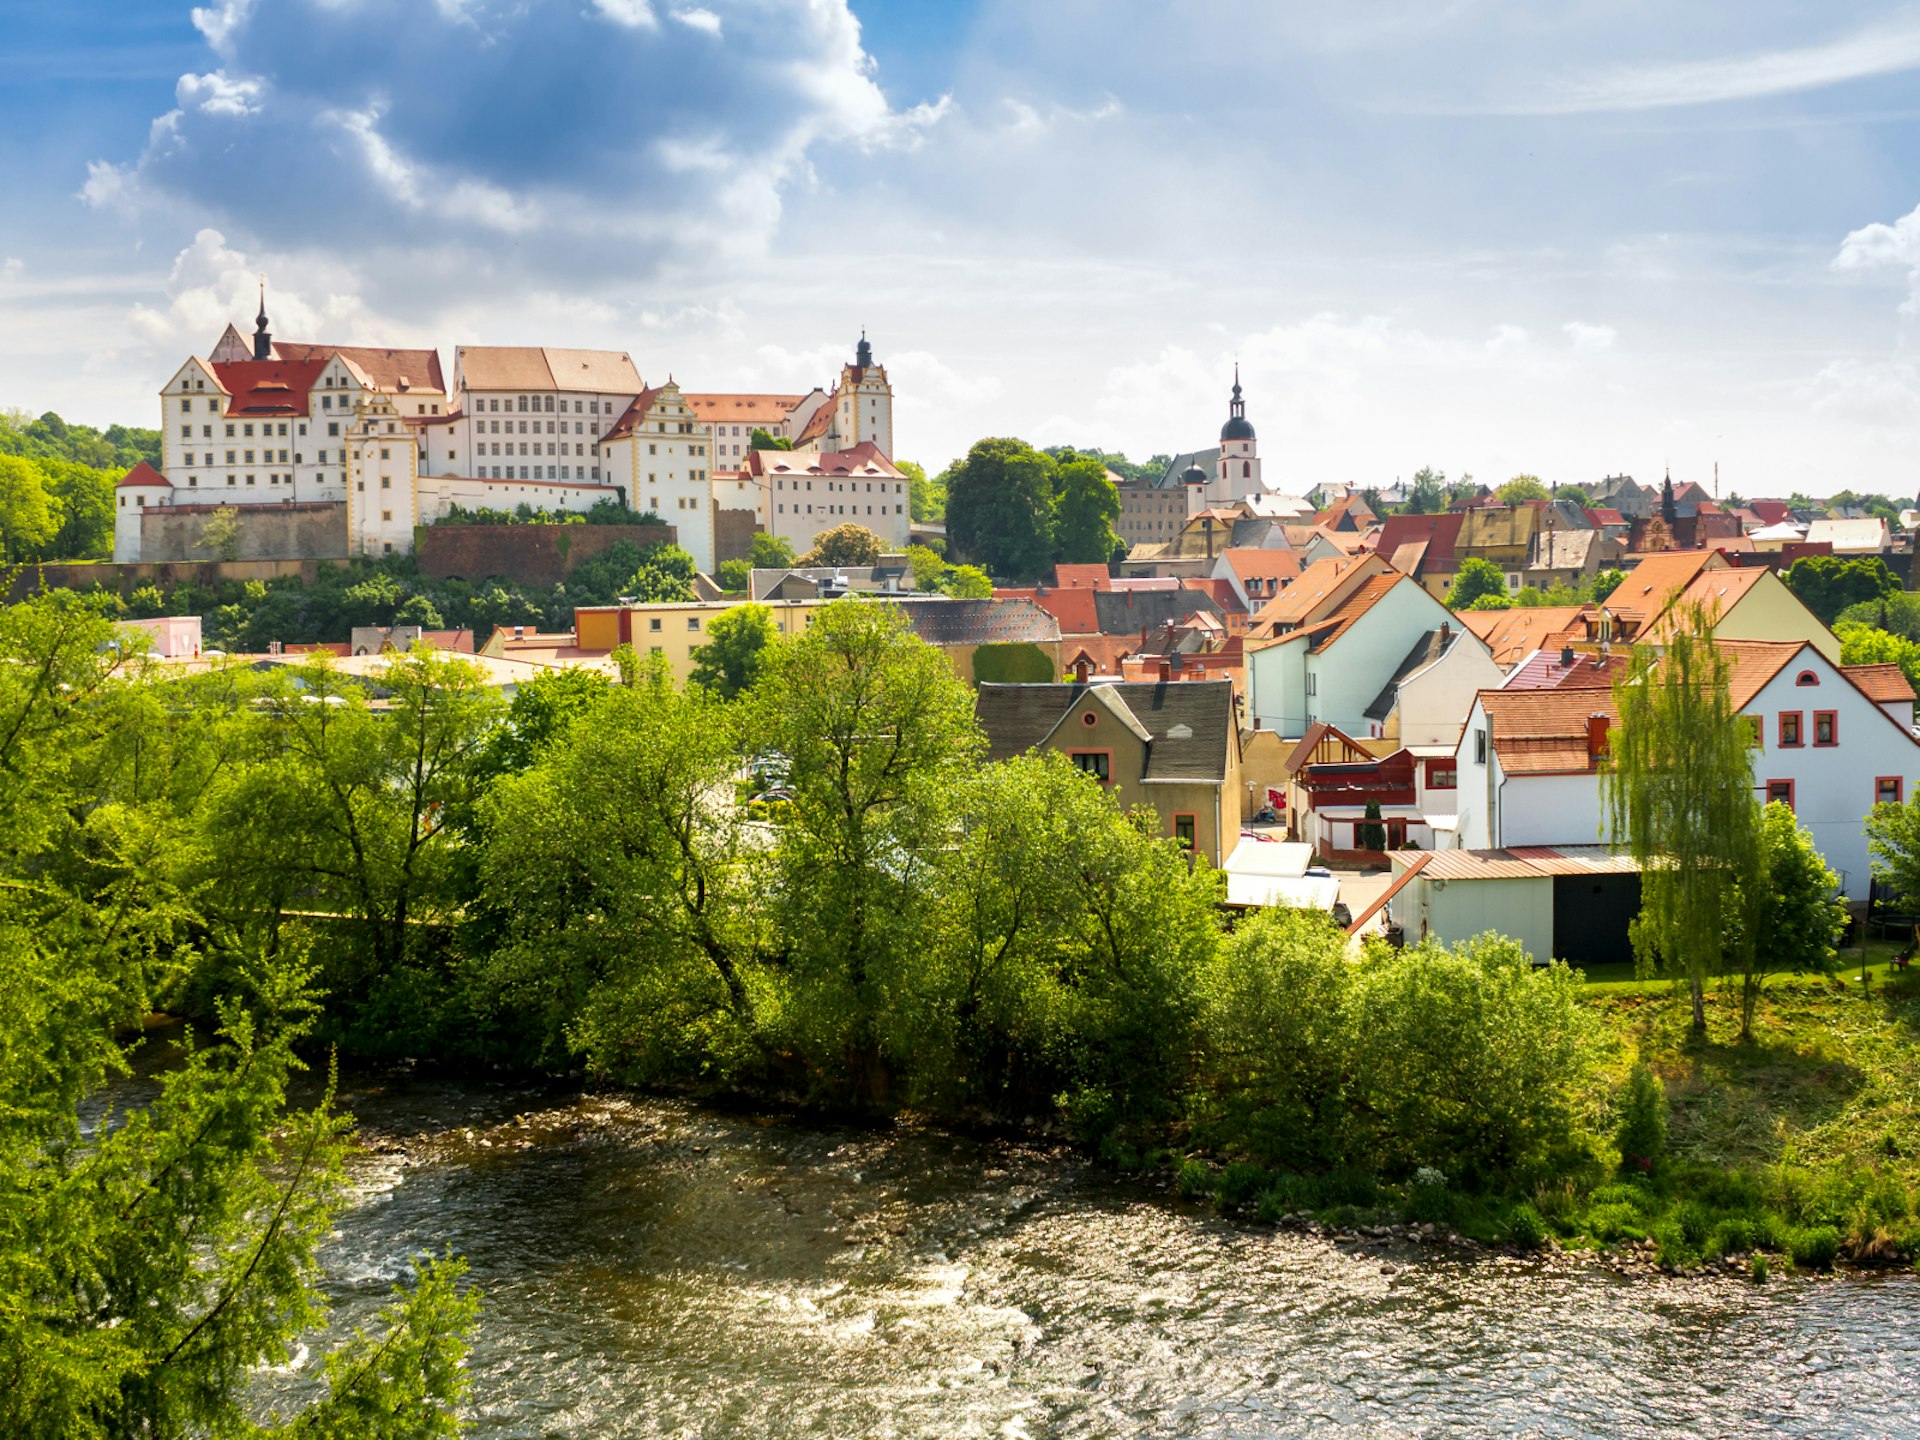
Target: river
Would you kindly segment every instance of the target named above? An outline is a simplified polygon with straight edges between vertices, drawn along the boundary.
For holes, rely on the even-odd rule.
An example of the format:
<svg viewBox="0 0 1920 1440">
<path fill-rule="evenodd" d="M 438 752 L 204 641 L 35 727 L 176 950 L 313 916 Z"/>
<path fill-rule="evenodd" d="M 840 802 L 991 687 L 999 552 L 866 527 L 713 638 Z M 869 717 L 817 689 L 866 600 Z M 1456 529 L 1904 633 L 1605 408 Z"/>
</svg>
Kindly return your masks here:
<svg viewBox="0 0 1920 1440">
<path fill-rule="evenodd" d="M 355 1163 L 357 1199 L 324 1253 L 338 1326 L 368 1318 L 415 1252 L 450 1248 L 466 1256 L 486 1299 L 472 1354 L 471 1435 L 486 1437 L 1048 1437 L 1920 1435 L 1920 1283 L 1913 1280 L 1623 1280 L 1596 1269 L 1488 1257 L 1453 1259 L 1356 1254 L 1323 1240 L 1230 1223 L 1107 1175 L 1069 1152 L 913 1130 L 832 1129 L 661 1100 L 555 1093 L 500 1084 L 359 1080 L 347 1088 L 368 1149 Z"/>
</svg>

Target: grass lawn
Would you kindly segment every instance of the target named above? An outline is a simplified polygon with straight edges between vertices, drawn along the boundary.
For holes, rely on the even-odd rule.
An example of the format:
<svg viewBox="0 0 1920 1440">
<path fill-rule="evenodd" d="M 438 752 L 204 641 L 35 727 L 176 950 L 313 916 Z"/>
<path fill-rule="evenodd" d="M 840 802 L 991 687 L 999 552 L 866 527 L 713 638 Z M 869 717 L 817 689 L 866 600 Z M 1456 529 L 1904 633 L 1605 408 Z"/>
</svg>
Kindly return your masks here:
<svg viewBox="0 0 1920 1440">
<path fill-rule="evenodd" d="M 1752 1041 L 1740 1042 L 1738 1003 L 1731 988 L 1710 991 L 1706 1036 L 1692 1034 L 1684 987 L 1672 982 L 1590 977 L 1588 995 L 1603 1021 L 1611 1053 L 1606 1068 L 1617 1082 L 1637 1060 L 1661 1076 L 1670 1106 L 1670 1148 L 1678 1169 L 1666 1204 L 1685 1204 L 1690 1195 L 1718 1208 L 1706 1192 L 1719 1186 L 1719 1176 L 1743 1176 L 1767 1207 L 1793 1226 L 1834 1228 L 1844 1254 L 1891 1260 L 1920 1244 L 1915 1201 L 1920 1192 L 1920 972 L 1891 969 L 1892 942 L 1873 941 L 1844 955 L 1835 977 L 1778 977 L 1770 981 L 1757 1011 Z"/>
</svg>

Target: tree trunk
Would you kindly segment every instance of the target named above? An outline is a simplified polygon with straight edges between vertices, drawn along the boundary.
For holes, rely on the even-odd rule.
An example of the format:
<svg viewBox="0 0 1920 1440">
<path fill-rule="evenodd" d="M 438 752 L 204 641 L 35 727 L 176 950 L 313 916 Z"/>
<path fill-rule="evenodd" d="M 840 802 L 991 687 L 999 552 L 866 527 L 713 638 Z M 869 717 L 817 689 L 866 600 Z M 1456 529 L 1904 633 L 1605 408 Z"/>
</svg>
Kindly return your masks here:
<svg viewBox="0 0 1920 1440">
<path fill-rule="evenodd" d="M 1697 973 L 1690 976 L 1690 995 L 1692 1011 L 1691 1028 L 1695 1034 L 1704 1035 L 1707 1028 L 1704 1010 L 1704 983 L 1702 977 Z"/>
</svg>

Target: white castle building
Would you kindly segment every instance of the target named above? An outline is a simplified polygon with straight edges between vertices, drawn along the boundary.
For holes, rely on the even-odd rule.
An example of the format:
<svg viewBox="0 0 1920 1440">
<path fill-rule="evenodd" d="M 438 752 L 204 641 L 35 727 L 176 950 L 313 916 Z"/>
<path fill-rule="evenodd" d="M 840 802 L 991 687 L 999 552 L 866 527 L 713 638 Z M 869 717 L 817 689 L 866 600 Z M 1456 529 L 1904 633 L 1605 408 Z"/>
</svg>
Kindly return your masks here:
<svg viewBox="0 0 1920 1440">
<path fill-rule="evenodd" d="M 201 522 L 223 507 L 278 506 L 281 550 L 331 544 L 344 514 L 345 554 L 370 556 L 411 551 L 415 526 L 443 519 L 452 507 L 582 512 L 607 499 L 662 516 L 703 571 L 714 570 L 721 510 L 751 511 L 753 527 L 786 536 L 803 550 L 817 533 L 858 517 L 892 550 L 906 547 L 909 520 L 906 477 L 892 465 L 892 390 L 864 335 L 833 391 L 800 396 L 684 394 L 672 379 L 649 386 L 626 353 L 534 347 L 456 347 L 453 390 L 446 387 L 438 352 L 275 341 L 263 298 L 251 344 L 230 324 L 206 357 L 189 358 L 161 390 L 162 466 L 137 468 L 118 488 L 114 556 L 121 561 L 208 559 L 196 543 Z M 781 475 L 757 466 L 750 442 L 754 428 L 793 442 L 793 452 L 774 452 Z M 821 482 L 823 499 L 802 509 L 784 493 L 788 474 Z M 863 502 L 823 498 L 857 470 Z"/>
</svg>

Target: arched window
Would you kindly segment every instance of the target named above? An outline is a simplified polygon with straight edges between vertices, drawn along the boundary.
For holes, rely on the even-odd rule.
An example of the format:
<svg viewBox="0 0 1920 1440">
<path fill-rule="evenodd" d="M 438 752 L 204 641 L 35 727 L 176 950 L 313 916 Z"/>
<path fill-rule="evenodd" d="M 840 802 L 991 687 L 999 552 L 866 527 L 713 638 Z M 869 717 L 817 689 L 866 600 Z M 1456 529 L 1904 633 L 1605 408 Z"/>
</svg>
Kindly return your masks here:
<svg viewBox="0 0 1920 1440">
<path fill-rule="evenodd" d="M 1243 478 L 1250 478 L 1251 468 L 1250 461 L 1243 461 Z"/>
<path fill-rule="evenodd" d="M 1797 675 L 1795 685 L 1804 687 L 1813 686 L 1818 686 L 1820 682 L 1816 673 L 1811 670 L 1804 670 Z"/>
</svg>

